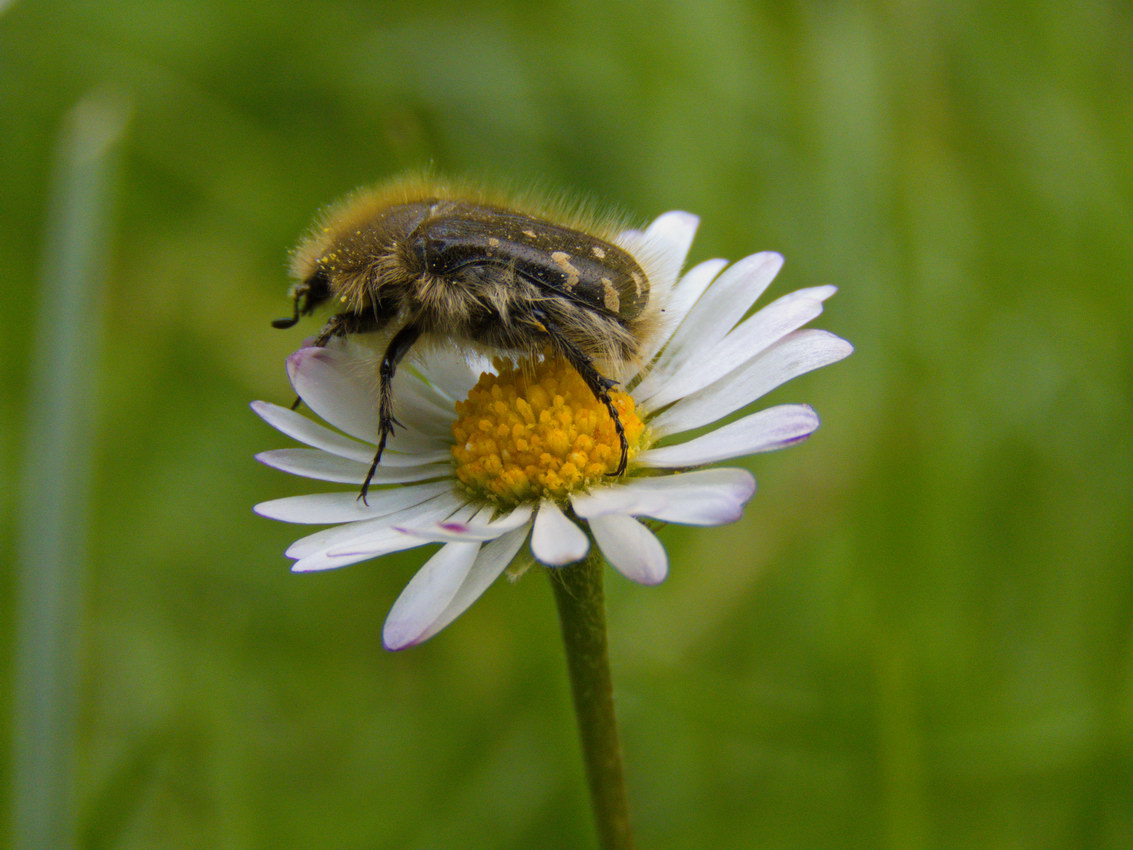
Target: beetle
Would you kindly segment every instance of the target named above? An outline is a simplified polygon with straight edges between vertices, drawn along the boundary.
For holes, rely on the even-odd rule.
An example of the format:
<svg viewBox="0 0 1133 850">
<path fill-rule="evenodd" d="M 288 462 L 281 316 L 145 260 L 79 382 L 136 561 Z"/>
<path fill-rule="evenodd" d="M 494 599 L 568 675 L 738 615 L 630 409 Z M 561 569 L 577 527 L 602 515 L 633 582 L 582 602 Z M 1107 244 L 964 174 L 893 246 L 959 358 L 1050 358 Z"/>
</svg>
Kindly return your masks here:
<svg viewBox="0 0 1133 850">
<path fill-rule="evenodd" d="M 357 195 L 329 211 L 294 252 L 293 316 L 273 321 L 276 328 L 289 328 L 322 305 L 335 301 L 340 307 L 327 321 L 313 343 L 323 347 L 336 337 L 393 329 L 379 365 L 377 450 L 359 495 L 363 502 L 390 436 L 400 424 L 394 416 L 392 382 L 399 364 L 420 339 L 432 336 L 494 352 L 530 357 L 549 351 L 567 360 L 611 417 L 620 443 L 620 460 L 612 475 L 621 475 L 627 466 L 628 442 L 609 390 L 617 384 L 602 371 L 633 360 L 657 322 L 658 300 L 647 271 L 649 261 L 618 242 L 618 223 L 574 214 L 548 212 L 521 202 L 417 179 Z"/>
</svg>

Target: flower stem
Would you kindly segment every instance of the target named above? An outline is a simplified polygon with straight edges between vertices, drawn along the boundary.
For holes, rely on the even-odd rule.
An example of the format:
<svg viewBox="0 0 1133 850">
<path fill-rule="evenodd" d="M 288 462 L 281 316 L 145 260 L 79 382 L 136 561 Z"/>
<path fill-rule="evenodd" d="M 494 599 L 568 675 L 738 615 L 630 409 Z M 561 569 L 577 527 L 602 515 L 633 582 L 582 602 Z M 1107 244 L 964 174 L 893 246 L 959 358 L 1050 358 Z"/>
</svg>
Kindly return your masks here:
<svg viewBox="0 0 1133 850">
<path fill-rule="evenodd" d="M 558 609 L 591 800 L 601 847 L 607 850 L 626 850 L 634 845 L 630 826 L 621 750 L 616 722 L 608 657 L 603 586 L 604 562 L 593 550 L 584 561 L 565 567 L 548 570 Z"/>
</svg>

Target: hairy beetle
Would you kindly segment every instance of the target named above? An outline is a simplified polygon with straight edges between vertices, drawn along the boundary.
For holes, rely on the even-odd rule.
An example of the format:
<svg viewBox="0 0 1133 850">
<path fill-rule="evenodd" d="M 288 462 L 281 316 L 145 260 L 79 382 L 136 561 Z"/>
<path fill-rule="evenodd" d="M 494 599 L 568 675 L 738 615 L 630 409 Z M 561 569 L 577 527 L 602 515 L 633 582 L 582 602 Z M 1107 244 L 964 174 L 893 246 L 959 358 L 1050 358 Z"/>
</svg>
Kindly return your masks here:
<svg viewBox="0 0 1133 850">
<path fill-rule="evenodd" d="M 272 322 L 276 328 L 288 328 L 323 304 L 335 301 L 339 308 L 326 323 L 314 343 L 320 346 L 339 336 L 394 328 L 379 366 L 377 451 L 360 493 L 363 500 L 395 425 L 392 380 L 400 362 L 421 337 L 434 336 L 503 353 L 534 356 L 549 349 L 569 362 L 610 414 L 621 444 L 620 461 L 614 475 L 625 472 L 628 442 L 609 392 L 616 382 L 602 374 L 602 365 L 615 366 L 634 359 L 658 318 L 658 293 L 651 288 L 647 257 L 636 256 L 619 242 L 620 226 L 576 215 L 548 213 L 528 205 L 426 181 L 410 180 L 353 197 L 329 212 L 294 253 L 293 316 Z"/>
</svg>

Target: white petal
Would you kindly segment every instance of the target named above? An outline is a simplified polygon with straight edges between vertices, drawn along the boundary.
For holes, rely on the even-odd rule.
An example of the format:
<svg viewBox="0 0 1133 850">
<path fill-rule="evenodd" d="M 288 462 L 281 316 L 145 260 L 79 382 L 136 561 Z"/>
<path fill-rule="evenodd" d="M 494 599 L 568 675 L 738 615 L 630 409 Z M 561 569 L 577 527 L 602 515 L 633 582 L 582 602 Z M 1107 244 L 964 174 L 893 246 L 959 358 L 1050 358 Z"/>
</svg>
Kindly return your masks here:
<svg viewBox="0 0 1133 850">
<path fill-rule="evenodd" d="M 588 520 L 601 516 L 616 514 L 632 515 L 649 513 L 650 511 L 662 509 L 666 503 L 664 498 L 652 491 L 645 490 L 632 486 L 633 480 L 629 482 L 594 488 L 587 492 L 572 494 L 571 499 L 572 507 L 579 518 Z"/>
<path fill-rule="evenodd" d="M 476 560 L 443 612 L 431 622 L 412 643 L 417 644 L 433 636 L 466 610 L 498 577 L 512 560 L 526 538 L 527 528 L 520 528 L 482 546 Z"/>
<path fill-rule="evenodd" d="M 375 445 L 362 443 L 340 435 L 308 419 L 295 411 L 265 402 L 252 402 L 253 410 L 273 426 L 285 434 L 316 448 L 339 457 L 365 464 L 368 469 L 375 452 Z M 448 443 L 444 443 L 432 437 L 427 443 L 418 443 L 419 447 L 416 451 L 408 452 L 399 450 L 397 441 L 391 438 L 382 457 L 382 467 L 406 467 L 451 461 L 451 435 Z"/>
<path fill-rule="evenodd" d="M 396 419 L 405 423 L 407 428 L 451 440 L 451 425 L 456 416 L 452 402 L 431 385 L 412 367 L 397 370 L 393 383 L 394 413 Z"/>
<path fill-rule="evenodd" d="M 425 502 L 410 506 L 382 517 L 342 524 L 307 535 L 294 541 L 285 552 L 288 557 L 301 559 L 313 554 L 356 543 L 376 535 L 405 536 L 392 530 L 392 525 L 402 522 L 430 522 L 450 516 L 467 503 L 467 498 L 451 489 Z"/>
<path fill-rule="evenodd" d="M 593 518 L 589 524 L 595 539 L 609 563 L 629 579 L 638 583 L 648 585 L 658 584 L 666 577 L 668 569 L 667 555 L 661 543 L 651 531 L 636 520 L 623 514 L 613 514 Z"/>
<path fill-rule="evenodd" d="M 586 554 L 589 548 L 589 541 L 586 535 L 575 523 L 568 519 L 554 501 L 546 500 L 541 503 L 535 519 L 532 537 L 532 550 L 536 558 L 543 563 L 552 566 L 561 566 L 581 560 Z"/>
<path fill-rule="evenodd" d="M 438 499 L 436 504 L 430 503 L 428 510 L 424 510 L 419 507 L 405 511 L 398 515 L 389 517 L 381 526 L 364 535 L 351 538 L 328 549 L 328 555 L 333 557 L 360 554 L 376 551 L 393 551 L 389 548 L 396 541 L 408 541 L 414 546 L 434 541 L 403 533 L 398 526 L 412 522 L 418 522 L 424 525 L 444 519 L 460 522 L 468 522 L 481 510 L 479 506 L 466 504 L 454 509 L 444 510 L 442 501 Z M 395 548 L 408 548 L 402 545 Z"/>
<path fill-rule="evenodd" d="M 350 549 L 344 554 L 336 554 L 323 550 L 299 559 L 291 567 L 292 572 L 299 573 L 323 571 L 334 569 L 373 559 L 395 552 L 427 545 L 428 541 L 421 540 L 392 532 L 385 539 L 383 545 L 372 545 L 360 551 Z"/>
<path fill-rule="evenodd" d="M 362 346 L 303 348 L 288 357 L 288 370 L 294 389 L 313 412 L 332 425 L 350 435 L 375 444 L 378 434 L 377 393 L 377 356 Z M 393 387 L 394 415 L 407 426 L 398 430 L 388 447 L 393 451 L 412 451 L 421 446 L 421 439 L 445 439 L 455 414 L 449 404 L 408 367 L 396 374 Z"/>
<path fill-rule="evenodd" d="M 652 370 L 636 391 L 643 399 L 653 395 L 678 370 L 687 362 L 702 356 L 718 344 L 743 316 L 771 282 L 784 262 L 781 255 L 771 252 L 763 252 L 738 261 L 716 278 L 693 306 L 673 334 Z"/>
<path fill-rule="evenodd" d="M 340 526 L 302 538 L 286 551 L 290 557 L 302 556 L 291 566 L 294 572 L 318 571 L 336 568 L 423 545 L 427 542 L 397 532 L 388 524 L 399 516 L 409 513 L 445 516 L 452 513 L 455 495 L 446 494 L 425 505 L 418 505 L 387 517 Z"/>
<path fill-rule="evenodd" d="M 797 291 L 781 297 L 738 325 L 717 345 L 709 347 L 680 363 L 670 361 L 671 376 L 666 377 L 655 372 L 633 394 L 652 409 L 657 409 L 707 386 L 747 362 L 787 334 L 803 326 L 821 314 L 823 301 L 836 291 L 836 287 L 825 286 Z M 651 394 L 647 383 L 656 386 L 656 392 Z"/>
<path fill-rule="evenodd" d="M 528 523 L 533 509 L 528 505 L 520 505 L 510 513 L 488 522 L 493 509 L 487 509 L 469 521 L 451 519 L 427 525 L 397 526 L 397 531 L 432 542 L 486 541 L 493 540 Z"/>
<path fill-rule="evenodd" d="M 641 513 L 664 521 L 691 525 L 712 526 L 734 522 L 740 518 L 744 507 L 755 492 L 755 479 L 747 470 L 732 468 L 702 470 L 680 474 L 638 479 L 638 489 L 664 499 L 664 504 Z"/>
<path fill-rule="evenodd" d="M 810 328 L 793 332 L 743 366 L 709 386 L 677 402 L 649 422 L 656 437 L 682 432 L 711 423 L 753 402 L 775 388 L 797 376 L 837 361 L 849 355 L 853 349 L 849 343 L 827 332 Z"/>
<path fill-rule="evenodd" d="M 702 262 L 683 275 L 669 295 L 661 311 L 661 328 L 648 339 L 640 357 L 640 362 L 650 363 L 661 348 L 666 344 L 704 290 L 727 264 L 725 259 L 713 259 Z"/>
<path fill-rule="evenodd" d="M 481 544 L 473 542 L 447 543 L 427 561 L 405 588 L 393 606 L 383 628 L 383 642 L 387 649 L 397 650 L 409 647 L 422 640 L 425 632 L 444 612 L 469 574 L 479 552 Z"/>
<path fill-rule="evenodd" d="M 309 347 L 295 352 L 287 358 L 287 367 L 293 388 L 315 414 L 338 429 L 356 438 L 373 443 L 378 433 L 378 418 L 376 402 L 377 368 L 338 348 L 321 348 Z"/>
<path fill-rule="evenodd" d="M 398 517 L 410 513 L 432 516 L 453 515 L 452 502 L 441 496 L 426 506 L 418 505 L 394 515 L 374 521 L 361 522 L 326 530 L 295 542 L 309 552 L 292 565 L 292 572 L 306 572 L 332 569 L 371 559 L 395 552 L 426 545 L 429 541 L 403 534 L 389 524 Z M 476 509 L 458 509 L 458 514 L 469 517 Z M 297 545 L 293 544 L 286 554 L 294 558 Z"/>
<path fill-rule="evenodd" d="M 580 517 L 590 519 L 617 514 L 650 516 L 664 521 L 693 525 L 718 525 L 736 521 L 742 514 L 743 507 L 755 492 L 755 480 L 748 471 L 740 469 L 709 469 L 685 473 L 634 479 L 626 483 L 593 490 L 589 493 L 572 497 L 572 504 Z"/>
<path fill-rule="evenodd" d="M 692 214 L 680 211 L 671 211 L 660 216 L 651 223 L 643 235 L 644 251 L 652 271 L 651 284 L 663 287 L 664 292 L 668 291 L 676 281 L 689 250 L 699 223 L 699 218 Z"/>
<path fill-rule="evenodd" d="M 363 484 L 371 463 L 346 459 L 315 449 L 281 449 L 263 452 L 254 456 L 257 460 L 275 469 L 308 478 L 339 483 Z M 383 459 L 370 482 L 375 485 L 401 483 L 451 476 L 452 466 L 446 463 L 430 463 L 417 466 L 394 466 L 397 462 L 405 463 L 411 456 L 391 456 L 387 459 L 383 454 Z"/>
<path fill-rule="evenodd" d="M 428 384 L 451 404 L 465 398 L 478 379 L 481 373 L 491 366 L 488 361 L 479 355 L 467 352 L 459 348 L 435 346 L 430 348 L 412 368 L 417 369 Z"/>
<path fill-rule="evenodd" d="M 452 489 L 452 481 L 438 481 L 407 487 L 394 487 L 386 489 L 371 489 L 364 504 L 356 491 L 307 494 L 268 501 L 255 506 L 254 511 L 261 516 L 286 522 L 310 524 L 326 524 L 350 522 L 381 517 L 425 501 Z"/>
<path fill-rule="evenodd" d="M 786 404 L 760 411 L 735 421 L 685 443 L 650 449 L 638 456 L 635 462 L 643 467 L 688 467 L 705 465 L 727 459 L 784 448 L 806 439 L 819 425 L 818 415 L 808 405 Z"/>
<path fill-rule="evenodd" d="M 373 458 L 374 447 L 343 436 L 309 419 L 296 411 L 271 403 L 256 400 L 251 405 L 254 412 L 270 425 L 286 435 L 309 446 L 323 450 L 339 456 L 363 462 Z"/>
</svg>

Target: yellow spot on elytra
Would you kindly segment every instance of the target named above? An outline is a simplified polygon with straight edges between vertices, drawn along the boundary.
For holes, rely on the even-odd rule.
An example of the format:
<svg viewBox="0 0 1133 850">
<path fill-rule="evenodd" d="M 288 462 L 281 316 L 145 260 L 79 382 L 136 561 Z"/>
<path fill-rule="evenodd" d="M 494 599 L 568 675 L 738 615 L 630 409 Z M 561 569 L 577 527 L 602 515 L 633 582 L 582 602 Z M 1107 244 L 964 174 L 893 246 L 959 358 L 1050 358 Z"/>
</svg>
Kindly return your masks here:
<svg viewBox="0 0 1133 850">
<path fill-rule="evenodd" d="M 553 358 L 517 365 L 497 361 L 498 374 L 484 373 L 465 399 L 456 404 L 457 420 L 453 423 L 455 475 L 464 488 L 478 498 L 509 506 L 549 498 L 561 501 L 571 494 L 601 483 L 616 470 L 620 459 L 620 443 L 612 419 L 603 403 L 598 401 L 574 368 L 561 359 Z M 627 435 L 630 462 L 644 447 L 648 439 L 647 428 L 636 412 L 633 399 L 622 391 L 610 391 L 611 399 Z"/>
<path fill-rule="evenodd" d="M 532 230 L 526 229 L 521 232 L 530 238 L 536 238 L 537 234 Z"/>
<path fill-rule="evenodd" d="M 495 237 L 489 237 L 488 242 L 489 246 L 493 248 L 499 247 L 501 243 L 499 239 Z"/>
<path fill-rule="evenodd" d="M 599 246 L 595 245 L 592 248 L 592 254 L 599 259 L 603 259 L 606 257 L 606 253 L 605 249 Z"/>
<path fill-rule="evenodd" d="M 603 290 L 603 302 L 606 309 L 614 313 L 618 312 L 620 308 L 620 298 L 610 279 L 604 277 L 600 279 Z"/>
<path fill-rule="evenodd" d="M 566 278 L 564 286 L 567 290 L 571 290 L 579 283 L 580 277 L 579 269 L 571 263 L 571 254 L 561 251 L 551 252 L 551 258 L 562 271 Z"/>
</svg>

